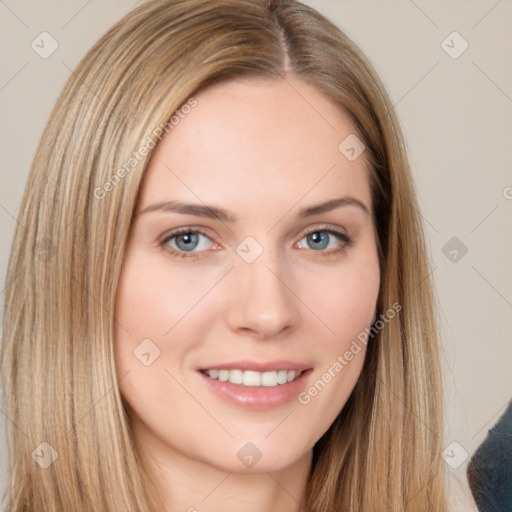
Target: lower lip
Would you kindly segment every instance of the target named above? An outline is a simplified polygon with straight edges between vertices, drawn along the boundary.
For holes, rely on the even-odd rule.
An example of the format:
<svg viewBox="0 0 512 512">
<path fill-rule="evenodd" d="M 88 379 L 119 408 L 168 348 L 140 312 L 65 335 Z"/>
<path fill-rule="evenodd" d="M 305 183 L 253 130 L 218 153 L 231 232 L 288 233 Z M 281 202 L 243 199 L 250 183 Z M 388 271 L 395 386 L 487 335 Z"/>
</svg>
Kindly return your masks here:
<svg viewBox="0 0 512 512">
<path fill-rule="evenodd" d="M 247 409 L 256 410 L 266 410 L 279 407 L 287 404 L 296 399 L 300 392 L 304 389 L 306 380 L 313 369 L 309 369 L 302 372 L 300 376 L 291 382 L 273 387 L 253 387 L 234 384 L 228 381 L 224 382 L 217 380 L 211 378 L 201 372 L 198 372 L 210 389 L 219 397 L 233 405 Z"/>
</svg>

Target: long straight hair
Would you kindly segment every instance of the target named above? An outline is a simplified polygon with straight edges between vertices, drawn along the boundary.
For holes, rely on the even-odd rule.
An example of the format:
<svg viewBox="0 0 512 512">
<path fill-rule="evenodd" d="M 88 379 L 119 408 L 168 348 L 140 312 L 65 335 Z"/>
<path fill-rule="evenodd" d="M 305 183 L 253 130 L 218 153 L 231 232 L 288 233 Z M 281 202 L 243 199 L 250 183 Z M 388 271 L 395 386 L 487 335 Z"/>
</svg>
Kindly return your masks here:
<svg viewBox="0 0 512 512">
<path fill-rule="evenodd" d="M 430 266 L 413 183 L 399 125 L 386 90 L 367 59 L 347 36 L 315 10 L 294 0 L 150 0 L 130 12 L 98 41 L 71 74 L 53 110 L 38 147 L 25 190 L 8 269 L 3 326 L 2 380 L 9 449 L 9 486 L 4 496 L 10 512 L 71 512 L 75 511 L 154 512 L 159 508 L 134 443 L 118 386 L 113 349 L 115 300 L 125 249 L 142 176 L 161 132 L 173 129 L 169 119 L 178 119 L 183 105 L 209 85 L 239 77 L 278 80 L 292 74 L 313 86 L 348 114 L 365 143 L 381 271 L 378 316 L 400 303 L 401 313 L 370 339 L 362 372 L 352 395 L 336 420 L 314 447 L 312 468 L 304 496 L 303 510 L 318 512 L 362 511 L 367 512 L 444 512 L 446 503 L 441 445 L 443 440 L 442 395 L 435 302 L 429 272 Z"/>
</svg>

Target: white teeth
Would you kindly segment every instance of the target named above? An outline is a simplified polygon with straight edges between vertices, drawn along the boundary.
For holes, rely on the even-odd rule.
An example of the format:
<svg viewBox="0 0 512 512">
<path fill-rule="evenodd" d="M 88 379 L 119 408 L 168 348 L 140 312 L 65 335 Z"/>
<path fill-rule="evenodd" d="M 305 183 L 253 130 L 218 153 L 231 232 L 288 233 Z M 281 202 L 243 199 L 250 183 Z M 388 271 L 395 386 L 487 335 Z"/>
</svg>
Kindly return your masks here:
<svg viewBox="0 0 512 512">
<path fill-rule="evenodd" d="M 277 386 L 278 382 L 277 379 L 277 372 L 273 371 L 269 371 L 271 372 L 265 372 L 261 374 L 261 385 L 264 386 L 269 387 L 273 387 Z"/>
<path fill-rule="evenodd" d="M 246 371 L 244 372 L 243 373 L 243 385 L 246 386 L 261 386 L 261 384 L 262 374 L 258 372 L 252 371 Z"/>
<path fill-rule="evenodd" d="M 224 370 L 213 369 L 202 371 L 212 379 L 224 382 L 228 381 L 232 383 L 250 387 L 275 387 L 293 381 L 301 375 L 303 371 L 287 370 L 272 371 L 266 372 L 248 371 L 244 371 L 236 369 L 230 370 Z"/>
<path fill-rule="evenodd" d="M 240 370 L 230 370 L 229 373 L 229 382 L 230 382 L 234 384 L 242 384 L 243 382 L 243 372 Z"/>
<path fill-rule="evenodd" d="M 277 372 L 277 383 L 279 384 L 283 384 L 288 382 L 288 372 L 285 370 L 281 370 Z"/>
</svg>

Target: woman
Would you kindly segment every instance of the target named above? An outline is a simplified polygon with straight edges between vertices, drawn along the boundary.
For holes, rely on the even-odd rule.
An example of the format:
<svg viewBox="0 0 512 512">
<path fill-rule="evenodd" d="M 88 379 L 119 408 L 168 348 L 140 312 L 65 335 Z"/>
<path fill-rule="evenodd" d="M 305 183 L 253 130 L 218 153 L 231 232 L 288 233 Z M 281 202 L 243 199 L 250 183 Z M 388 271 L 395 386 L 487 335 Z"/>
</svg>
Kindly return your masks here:
<svg viewBox="0 0 512 512">
<path fill-rule="evenodd" d="M 43 135 L 27 185 L 9 267 L 2 354 L 5 411 L 9 419 L 10 486 L 7 498 L 10 511 L 153 511 L 188 510 L 429 511 L 445 511 L 441 383 L 432 291 L 422 228 L 399 127 L 386 91 L 365 57 L 343 33 L 314 10 L 293 0 L 247 1 L 152 0 L 134 10 L 111 29 L 88 53 L 64 88 Z"/>
</svg>

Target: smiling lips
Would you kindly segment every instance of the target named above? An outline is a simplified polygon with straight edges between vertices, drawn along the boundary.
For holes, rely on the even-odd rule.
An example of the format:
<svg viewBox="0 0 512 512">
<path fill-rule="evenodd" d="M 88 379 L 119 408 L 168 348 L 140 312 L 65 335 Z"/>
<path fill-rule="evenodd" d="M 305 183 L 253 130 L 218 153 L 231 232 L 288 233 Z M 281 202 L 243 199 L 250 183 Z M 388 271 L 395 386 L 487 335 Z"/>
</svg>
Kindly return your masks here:
<svg viewBox="0 0 512 512">
<path fill-rule="evenodd" d="M 209 389 L 219 398 L 235 406 L 256 411 L 261 411 L 283 406 L 297 399 L 298 395 L 304 388 L 313 370 L 310 366 L 295 370 L 284 369 L 263 371 L 251 370 L 243 370 L 238 367 L 230 368 L 219 368 L 203 369 L 198 372 Z"/>
<path fill-rule="evenodd" d="M 274 387 L 292 382 L 300 377 L 302 373 L 311 367 L 307 365 L 287 360 L 279 360 L 264 362 L 260 362 L 244 360 L 213 364 L 210 366 L 200 368 L 200 372 L 214 380 L 249 387 Z"/>
<path fill-rule="evenodd" d="M 244 371 L 240 369 L 211 369 L 201 371 L 212 379 L 224 382 L 228 382 L 249 387 L 274 387 L 292 382 L 302 374 L 302 370 L 283 370 L 262 372 L 249 370 Z"/>
<path fill-rule="evenodd" d="M 214 364 L 200 368 L 198 372 L 209 389 L 218 397 L 238 407 L 246 408 L 254 410 L 265 410 L 285 405 L 293 401 L 304 387 L 313 369 L 310 365 L 284 360 L 269 362 L 258 362 L 245 360 L 222 364 Z"/>
</svg>

